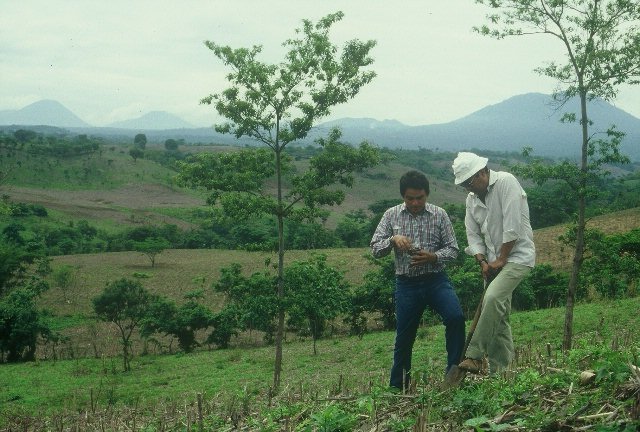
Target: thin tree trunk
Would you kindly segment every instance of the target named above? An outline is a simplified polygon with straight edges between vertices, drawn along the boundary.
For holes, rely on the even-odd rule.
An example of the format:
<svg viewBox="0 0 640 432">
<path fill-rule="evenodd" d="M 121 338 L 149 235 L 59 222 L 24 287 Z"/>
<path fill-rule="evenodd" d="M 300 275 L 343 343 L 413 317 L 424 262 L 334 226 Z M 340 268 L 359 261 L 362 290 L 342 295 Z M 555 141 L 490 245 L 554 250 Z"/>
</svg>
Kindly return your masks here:
<svg viewBox="0 0 640 432">
<path fill-rule="evenodd" d="M 276 333 L 275 348 L 274 378 L 273 383 L 274 390 L 278 389 L 280 384 L 280 378 L 282 367 L 282 349 L 284 330 L 285 313 L 283 304 L 284 292 L 284 220 L 282 196 L 281 150 L 277 143 L 275 152 L 276 160 L 277 190 L 278 204 L 278 214 L 277 218 L 278 226 L 278 268 L 277 287 L 278 309 L 278 321 Z M 277 127 L 276 135 L 280 132 Z"/>
<path fill-rule="evenodd" d="M 588 131 L 587 98 L 586 91 L 580 92 L 582 137 L 581 170 L 581 178 L 579 179 L 578 202 L 578 217 L 576 233 L 575 248 L 572 266 L 572 270 L 567 293 L 564 330 L 563 347 L 564 351 L 572 349 L 573 323 L 573 313 L 580 271 L 583 260 L 585 245 L 584 237 L 586 225 L 586 219 L 585 215 L 586 209 L 585 188 L 586 190 L 586 177 L 588 165 Z"/>
</svg>

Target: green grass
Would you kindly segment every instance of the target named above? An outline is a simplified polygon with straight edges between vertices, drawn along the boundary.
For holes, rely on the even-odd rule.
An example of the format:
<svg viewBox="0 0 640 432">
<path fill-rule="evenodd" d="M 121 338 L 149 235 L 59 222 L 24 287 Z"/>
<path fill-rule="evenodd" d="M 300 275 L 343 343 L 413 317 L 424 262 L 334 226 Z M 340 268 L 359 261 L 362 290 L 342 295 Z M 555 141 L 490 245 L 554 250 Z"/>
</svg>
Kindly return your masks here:
<svg viewBox="0 0 640 432">
<path fill-rule="evenodd" d="M 317 356 L 313 354 L 311 341 L 290 340 L 284 346 L 283 385 L 279 393 L 271 395 L 273 347 L 203 351 L 187 354 L 134 357 L 131 372 L 122 372 L 121 358 L 93 358 L 0 365 L 0 417 L 14 424 L 27 416 L 52 419 L 64 414 L 68 420 L 76 413 L 111 412 L 130 417 L 133 406 L 148 425 L 157 423 L 160 410 L 178 406 L 185 409 L 176 411 L 176 421 L 185 422 L 186 411 L 195 412 L 196 395 L 201 394 L 205 405 L 205 420 L 211 424 L 233 425 L 228 414 L 242 415 L 244 424 L 278 422 L 286 412 L 300 424 L 319 424 L 330 420 L 348 422 L 353 417 L 370 430 L 374 412 L 388 429 L 414 423 L 423 414 L 444 428 L 445 424 L 486 423 L 512 406 L 520 406 L 519 424 L 527 426 L 571 421 L 571 415 L 586 406 L 585 413 L 592 414 L 604 405 L 617 406 L 622 417 L 630 410 L 630 400 L 616 398 L 629 376 L 627 362 L 636 362 L 640 352 L 639 317 L 640 298 L 578 305 L 575 311 L 575 349 L 565 356 L 560 350 L 564 309 L 552 309 L 512 314 L 512 323 L 518 356 L 513 368 L 518 371 L 495 380 L 469 378 L 463 386 L 450 392 L 442 392 L 439 388 L 443 375 L 444 359 L 443 326 L 421 328 L 414 350 L 414 376 L 420 381 L 416 395 L 399 398 L 385 391 L 392 354 L 394 332 L 370 333 L 361 338 L 339 337 L 319 340 Z M 582 387 L 577 383 L 579 373 L 585 369 L 595 369 L 599 375 L 597 386 Z M 547 367 L 555 368 L 560 372 L 548 372 Z M 247 430 L 281 430 L 251 428 Z"/>
<path fill-rule="evenodd" d="M 58 158 L 50 156 L 34 155 L 17 153 L 11 157 L 4 155 L 3 164 L 10 168 L 6 183 L 10 185 L 49 189 L 72 190 L 97 190 L 114 189 L 125 184 L 150 182 L 165 184 L 169 184 L 176 173 L 154 162 L 141 159 L 135 162 L 128 154 L 128 147 L 122 146 L 103 146 L 101 153 L 74 157 Z"/>
</svg>

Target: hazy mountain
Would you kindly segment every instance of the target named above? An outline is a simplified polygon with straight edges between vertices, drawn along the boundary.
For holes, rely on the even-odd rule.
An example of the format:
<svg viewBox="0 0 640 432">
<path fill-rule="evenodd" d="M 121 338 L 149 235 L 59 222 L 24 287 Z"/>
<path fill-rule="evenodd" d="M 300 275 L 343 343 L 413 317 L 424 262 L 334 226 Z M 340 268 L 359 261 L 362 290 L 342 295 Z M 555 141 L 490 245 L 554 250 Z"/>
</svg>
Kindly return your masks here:
<svg viewBox="0 0 640 432">
<path fill-rule="evenodd" d="M 193 125 L 170 113 L 163 111 L 152 111 L 138 118 L 111 123 L 108 127 L 124 129 L 151 130 L 182 129 L 189 129 L 194 127 Z"/>
<path fill-rule="evenodd" d="M 6 110 L 0 111 L 0 125 L 42 125 L 62 127 L 86 127 L 90 126 L 57 101 L 49 100 L 41 100 L 18 110 Z"/>
<path fill-rule="evenodd" d="M 453 151 L 472 149 L 520 152 L 525 145 L 534 148 L 536 155 L 555 157 L 579 158 L 581 134 L 578 123 L 562 124 L 559 120 L 565 112 L 579 112 L 578 98 L 571 100 L 563 107 L 554 106 L 551 96 L 537 93 L 531 93 L 512 97 L 499 103 L 485 107 L 460 119 L 448 123 L 418 126 L 407 126 L 395 120 L 378 121 L 370 118 L 347 118 L 326 122 L 314 127 L 302 144 L 311 144 L 316 137 L 325 136 L 332 127 L 340 127 L 343 133 L 343 141 L 356 144 L 364 140 L 383 147 L 413 149 L 421 148 Z M 136 133 L 145 133 L 150 140 L 163 143 L 167 138 L 182 139 L 189 143 L 251 144 L 256 142 L 244 137 L 238 140 L 232 135 L 217 134 L 212 128 L 196 128 L 178 117 L 163 111 L 154 111 L 135 119 L 114 123 L 105 128 L 96 128 L 89 126 L 60 104 L 53 101 L 41 101 L 17 111 L 0 111 L 0 125 L 46 125 L 71 128 L 74 133 L 83 133 L 117 139 L 131 140 Z M 640 161 L 640 119 L 629 114 L 602 100 L 596 100 L 589 103 L 589 113 L 594 123 L 590 133 L 603 132 L 613 123 L 626 134 L 621 150 L 635 161 Z"/>
<path fill-rule="evenodd" d="M 488 106 L 460 119 L 448 123 L 419 126 L 406 126 L 396 122 L 390 127 L 383 127 L 384 123 L 369 119 L 345 119 L 324 123 L 315 128 L 313 136 L 324 135 L 331 126 L 339 126 L 343 132 L 343 140 L 355 143 L 366 140 L 384 147 L 413 149 L 421 148 L 455 151 L 474 148 L 491 150 L 519 152 L 525 146 L 534 147 L 535 154 L 556 157 L 578 157 L 580 152 L 581 136 L 579 123 L 564 124 L 559 121 L 565 112 L 579 112 L 579 103 L 577 98 L 570 101 L 563 107 L 555 106 L 550 95 L 531 93 L 513 97 L 497 104 Z M 589 114 L 594 123 L 590 132 L 604 132 L 612 123 L 627 134 L 621 149 L 635 160 L 640 160 L 640 120 L 602 100 L 595 100 L 589 103 Z"/>
</svg>

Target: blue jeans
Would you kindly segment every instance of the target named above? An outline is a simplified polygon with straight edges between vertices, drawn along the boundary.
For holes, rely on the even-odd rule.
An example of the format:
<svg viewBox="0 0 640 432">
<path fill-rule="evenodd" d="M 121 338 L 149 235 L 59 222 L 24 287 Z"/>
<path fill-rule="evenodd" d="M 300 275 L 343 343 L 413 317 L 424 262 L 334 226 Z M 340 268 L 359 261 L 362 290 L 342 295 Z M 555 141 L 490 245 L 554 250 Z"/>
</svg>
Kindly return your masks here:
<svg viewBox="0 0 640 432">
<path fill-rule="evenodd" d="M 396 278 L 395 298 L 397 322 L 393 364 L 391 371 L 390 386 L 401 389 L 409 387 L 411 364 L 412 350 L 421 318 L 427 306 L 440 315 L 445 326 L 445 335 L 447 355 L 447 370 L 460 362 L 465 341 L 465 320 L 458 298 L 448 277 L 444 271 L 411 278 L 400 276 Z"/>
</svg>

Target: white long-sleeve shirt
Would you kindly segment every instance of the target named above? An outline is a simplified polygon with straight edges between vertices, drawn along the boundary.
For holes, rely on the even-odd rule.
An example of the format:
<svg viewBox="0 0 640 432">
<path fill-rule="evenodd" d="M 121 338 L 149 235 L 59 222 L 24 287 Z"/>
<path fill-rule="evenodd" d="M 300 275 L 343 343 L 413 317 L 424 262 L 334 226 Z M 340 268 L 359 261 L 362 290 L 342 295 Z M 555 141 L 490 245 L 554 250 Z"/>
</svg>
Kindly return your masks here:
<svg viewBox="0 0 640 432">
<path fill-rule="evenodd" d="M 529 216 L 529 210 L 526 193 L 516 178 L 511 173 L 490 170 L 488 189 L 484 204 L 473 191 L 468 194 L 466 201 L 466 211 L 465 222 L 467 238 L 469 246 L 464 250 L 468 254 L 474 256 L 479 253 L 483 254 L 490 262 L 496 260 L 499 256 L 502 244 L 516 240 L 507 261 L 531 267 L 535 266 L 535 248 Z"/>
</svg>

